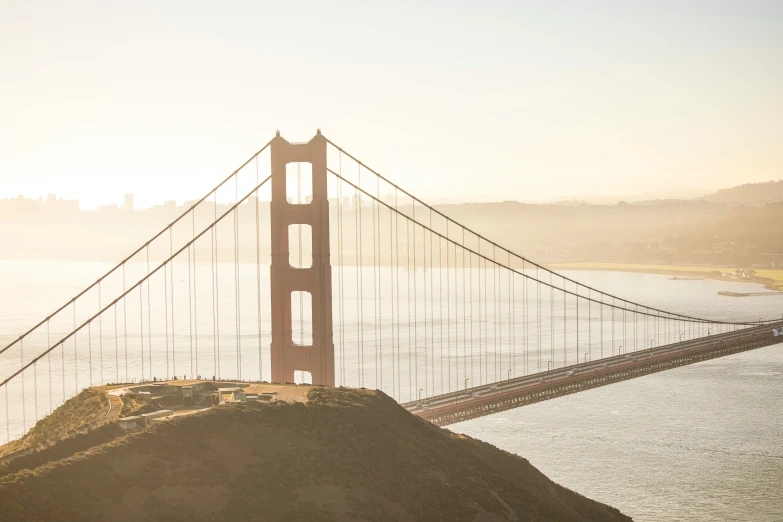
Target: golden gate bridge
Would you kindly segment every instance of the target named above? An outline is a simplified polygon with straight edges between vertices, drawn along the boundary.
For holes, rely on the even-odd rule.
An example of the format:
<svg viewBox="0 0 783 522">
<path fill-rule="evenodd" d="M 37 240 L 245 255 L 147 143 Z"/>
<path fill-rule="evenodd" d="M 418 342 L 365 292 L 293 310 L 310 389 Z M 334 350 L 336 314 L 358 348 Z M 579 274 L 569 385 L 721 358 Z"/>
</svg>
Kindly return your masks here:
<svg viewBox="0 0 783 522">
<path fill-rule="evenodd" d="M 711 319 L 664 310 L 590 287 L 500 245 L 413 196 L 318 132 L 308 143 L 289 143 L 279 133 L 241 166 L 178 217 L 97 280 L 0 351 L 0 431 L 8 442 L 23 435 L 41 418 L 88 386 L 185 378 L 310 383 L 317 385 L 378 388 L 424 419 L 444 425 L 716 357 L 783 342 L 782 320 L 742 317 Z"/>
</svg>

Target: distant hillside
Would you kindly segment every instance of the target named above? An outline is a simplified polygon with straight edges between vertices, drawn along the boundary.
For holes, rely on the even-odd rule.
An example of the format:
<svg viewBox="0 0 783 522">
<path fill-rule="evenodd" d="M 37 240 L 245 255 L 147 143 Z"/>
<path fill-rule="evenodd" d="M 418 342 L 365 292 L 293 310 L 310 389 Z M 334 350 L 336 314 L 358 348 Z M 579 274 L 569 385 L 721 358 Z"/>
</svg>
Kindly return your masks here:
<svg viewBox="0 0 783 522">
<path fill-rule="evenodd" d="M 436 427 L 412 415 L 378 391 L 313 388 L 308 403 L 240 404 L 213 408 L 198 414 L 181 417 L 111 441 L 68 458 L 0 477 L 0 503 L 4 520 L 108 520 L 112 521 L 169 520 L 193 522 L 211 520 L 438 521 L 500 521 L 504 520 L 567 521 L 625 521 L 631 519 L 610 507 L 588 499 L 550 481 L 524 459 L 476 440 Z"/>
<path fill-rule="evenodd" d="M 700 198 L 707 201 L 732 204 L 753 205 L 758 205 L 773 202 L 783 201 L 783 180 L 746 184 L 730 188 L 718 190 L 716 193 L 707 195 Z"/>
</svg>

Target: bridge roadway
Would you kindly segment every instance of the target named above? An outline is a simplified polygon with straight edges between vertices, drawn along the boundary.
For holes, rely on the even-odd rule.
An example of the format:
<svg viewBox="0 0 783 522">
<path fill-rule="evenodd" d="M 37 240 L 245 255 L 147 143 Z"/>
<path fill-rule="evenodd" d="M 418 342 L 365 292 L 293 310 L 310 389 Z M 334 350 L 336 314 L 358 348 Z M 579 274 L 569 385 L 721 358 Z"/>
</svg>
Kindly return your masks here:
<svg viewBox="0 0 783 522">
<path fill-rule="evenodd" d="M 440 426 L 456 423 L 560 396 L 610 384 L 673 368 L 783 342 L 783 323 L 775 323 L 676 343 L 586 362 L 552 370 L 474 387 L 421 400 L 401 404 L 409 411 Z"/>
</svg>

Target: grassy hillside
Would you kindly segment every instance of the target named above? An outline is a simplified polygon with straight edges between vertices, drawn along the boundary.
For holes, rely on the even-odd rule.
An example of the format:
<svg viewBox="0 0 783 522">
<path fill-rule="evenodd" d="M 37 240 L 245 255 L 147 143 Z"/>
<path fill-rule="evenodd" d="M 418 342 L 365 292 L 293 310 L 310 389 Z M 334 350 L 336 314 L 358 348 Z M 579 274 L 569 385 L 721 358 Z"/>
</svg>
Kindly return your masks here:
<svg viewBox="0 0 783 522">
<path fill-rule="evenodd" d="M 366 520 L 423 521 L 497 520 L 598 521 L 630 520 L 613 508 L 594 502 L 551 482 L 524 459 L 465 436 L 441 429 L 414 417 L 381 392 L 313 388 L 308 403 L 241 404 L 216 407 L 198 414 L 181 417 L 115 440 L 69 458 L 0 478 L 0 504 L 9 520 L 257 520 L 278 521 L 301 520 L 350 521 Z"/>
<path fill-rule="evenodd" d="M 34 427 L 22 438 L 0 446 L 0 458 L 41 444 L 48 444 L 73 434 L 104 417 L 108 407 L 108 400 L 102 390 L 86 389 L 76 396 L 70 399 L 62 406 L 46 417 L 38 421 Z"/>
</svg>

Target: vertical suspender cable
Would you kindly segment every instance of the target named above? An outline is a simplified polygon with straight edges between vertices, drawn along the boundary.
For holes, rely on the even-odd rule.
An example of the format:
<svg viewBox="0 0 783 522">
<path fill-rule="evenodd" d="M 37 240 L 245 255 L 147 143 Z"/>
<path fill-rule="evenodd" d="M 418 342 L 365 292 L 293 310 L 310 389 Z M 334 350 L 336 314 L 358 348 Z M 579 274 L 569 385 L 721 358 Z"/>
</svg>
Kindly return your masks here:
<svg viewBox="0 0 783 522">
<path fill-rule="evenodd" d="M 551 271 L 549 273 L 550 296 L 549 301 L 550 299 L 550 359 L 552 363 L 552 369 L 554 369 L 556 364 L 555 359 L 555 326 L 554 322 L 555 308 L 554 294 L 553 275 Z"/>
<path fill-rule="evenodd" d="M 419 388 L 418 379 L 418 360 L 419 356 L 418 347 L 418 310 L 417 303 L 418 299 L 417 286 L 416 242 L 415 200 L 412 196 L 411 200 L 412 208 L 412 224 L 413 235 L 412 242 L 413 270 L 412 274 L 413 278 L 413 342 L 414 368 L 414 391 L 417 395 Z"/>
<path fill-rule="evenodd" d="M 10 437 L 10 415 L 8 395 L 8 384 L 4 385 L 5 397 L 5 405 L 6 427 L 6 442 L 10 442 L 11 438 Z"/>
<path fill-rule="evenodd" d="M 114 358 L 115 366 L 115 383 L 119 383 L 119 372 L 118 368 L 119 364 L 118 349 L 118 320 L 117 303 L 115 303 L 113 307 L 114 319 L 114 328 L 115 360 Z M 102 309 L 101 305 L 99 303 L 99 309 Z"/>
<path fill-rule="evenodd" d="M 337 331 L 340 339 L 337 347 L 339 351 L 338 359 L 340 363 L 340 368 L 337 374 L 340 378 L 340 387 L 345 385 L 343 374 L 344 363 L 343 360 L 343 320 L 343 268 L 342 242 L 342 180 L 336 177 L 337 207 L 337 260 L 339 267 L 337 272 L 338 280 L 338 317 L 339 319 Z M 339 154 L 339 170 L 341 173 L 342 153 L 340 149 Z"/>
<path fill-rule="evenodd" d="M 600 307 L 600 357 L 603 358 L 604 342 L 604 322 L 603 317 L 604 317 L 603 292 L 600 295 L 601 302 Z"/>
<path fill-rule="evenodd" d="M 523 278 L 523 306 L 524 328 L 524 355 L 523 359 L 524 375 L 529 374 L 529 332 L 528 299 L 528 289 L 527 278 L 525 270 L 525 261 L 523 257 L 523 262 L 522 271 L 524 275 Z"/>
<path fill-rule="evenodd" d="M 427 348 L 427 314 L 427 266 L 426 229 L 422 226 L 422 246 L 423 260 L 422 264 L 423 282 L 423 288 L 424 300 L 423 304 L 424 348 L 424 390 L 425 398 L 429 396 L 428 384 L 429 382 L 428 357 Z"/>
<path fill-rule="evenodd" d="M 576 310 L 576 364 L 579 364 L 579 304 L 579 285 L 575 283 Z"/>
<path fill-rule="evenodd" d="M 400 333 L 399 329 L 401 316 L 400 311 L 399 282 L 399 243 L 398 200 L 398 190 L 395 186 L 395 205 L 394 222 L 395 234 L 394 263 L 395 261 L 394 272 L 395 276 L 396 308 L 397 319 L 396 322 L 397 330 L 396 334 L 397 343 L 396 347 L 397 355 L 397 388 L 398 400 L 401 400 L 402 392 L 401 384 L 400 351 Z"/>
<path fill-rule="evenodd" d="M 390 291 L 391 305 L 390 309 L 391 317 L 390 329 L 391 333 L 392 365 L 392 397 L 399 400 L 397 392 L 398 387 L 396 381 L 398 374 L 395 357 L 396 349 L 395 341 L 396 337 L 395 333 L 395 284 L 398 280 L 398 276 L 395 263 L 396 249 L 394 246 L 394 221 L 396 214 L 393 217 L 391 207 L 389 210 L 389 229 L 390 233 L 389 237 L 390 255 L 389 263 L 391 274 L 391 287 Z"/>
<path fill-rule="evenodd" d="M 362 252 L 362 231 L 361 220 L 362 222 L 361 209 L 362 204 L 361 197 L 361 193 L 358 188 L 361 186 L 361 165 L 358 165 L 358 181 L 355 193 L 356 217 L 356 250 L 357 254 L 356 267 L 357 294 L 358 320 L 357 352 L 358 362 L 358 379 L 360 388 L 364 386 L 364 335 L 363 312 L 363 282 L 362 271 L 363 267 Z"/>
<path fill-rule="evenodd" d="M 427 358 L 427 230 L 423 227 L 421 227 L 421 249 L 423 257 L 421 267 L 421 271 L 424 278 L 424 286 L 422 287 L 424 290 L 424 396 L 429 398 L 429 372 Z M 430 346 L 430 351 L 432 351 L 432 346 Z"/>
<path fill-rule="evenodd" d="M 216 288 L 215 284 L 216 280 L 215 269 L 215 250 L 216 240 L 215 235 L 217 224 L 211 228 L 210 244 L 211 256 L 210 260 L 211 276 L 212 312 L 213 332 L 213 380 L 217 375 L 217 353 L 216 349 L 217 345 L 217 330 L 216 307 Z M 217 198 L 215 195 L 215 209 L 217 205 Z"/>
<path fill-rule="evenodd" d="M 196 260 L 197 252 L 197 244 L 194 242 L 193 249 L 193 324 L 194 346 L 194 366 L 191 371 L 194 376 L 199 377 L 198 363 L 199 359 L 198 354 L 198 320 L 197 297 L 197 264 Z M 193 237 L 196 237 L 195 228 L 195 208 L 192 214 L 192 233 Z M 255 185 L 258 186 L 258 179 Z M 256 195 L 258 195 L 258 191 L 256 191 Z M 260 341 L 259 343 L 259 351 L 260 349 Z M 258 161 L 256 157 L 256 163 Z"/>
<path fill-rule="evenodd" d="M 434 240 L 432 224 L 432 210 L 430 209 L 429 237 L 430 255 L 430 280 L 430 331 L 430 356 L 431 360 L 430 369 L 432 385 L 432 393 L 435 394 L 435 353 L 434 330 L 434 261 L 433 246 Z"/>
<path fill-rule="evenodd" d="M 378 307 L 379 300 L 378 289 L 378 274 L 380 269 L 378 265 L 379 261 L 377 249 L 379 244 L 380 227 L 379 223 L 380 217 L 376 218 L 376 210 L 380 214 L 380 208 L 376 200 L 372 201 L 373 223 L 373 275 L 374 317 L 375 323 L 374 327 L 375 353 L 375 364 L 376 368 L 375 385 L 377 389 L 382 389 L 382 354 L 379 343 L 379 335 L 380 321 Z M 379 179 L 376 175 L 376 198 L 379 197 Z M 379 381 L 379 370 L 381 378 Z"/>
<path fill-rule="evenodd" d="M 515 273 L 512 271 L 510 275 L 512 279 L 511 286 L 512 319 L 512 330 L 511 343 L 511 365 L 512 373 L 515 377 L 517 371 L 516 360 L 516 353 L 517 349 L 516 342 L 516 299 L 515 295 L 516 285 L 516 280 Z M 512 267 L 510 255 L 509 253 L 509 267 Z"/>
<path fill-rule="evenodd" d="M 614 356 L 614 350 L 616 345 L 615 342 L 615 299 L 613 296 L 612 301 L 611 311 L 612 315 L 612 320 L 611 318 L 612 323 L 611 330 L 612 356 Z M 618 354 L 619 356 L 619 349 Z"/>
<path fill-rule="evenodd" d="M 93 369 L 92 364 L 91 341 L 91 321 L 88 325 L 88 352 L 89 356 L 88 360 L 89 364 L 89 370 L 90 386 L 93 387 L 93 378 L 92 373 Z"/>
<path fill-rule="evenodd" d="M 217 375 L 219 379 L 221 375 L 220 336 L 220 321 L 219 310 L 220 306 L 219 295 L 219 247 L 217 229 L 218 227 L 216 223 L 213 228 L 214 232 L 214 240 L 215 244 L 214 248 L 215 276 L 215 290 L 214 294 L 215 302 L 215 323 L 216 335 L 215 340 L 217 352 L 216 359 Z M 212 222 L 217 222 L 217 191 L 215 194 L 214 221 Z"/>
<path fill-rule="evenodd" d="M 340 265 L 339 276 L 340 274 L 340 288 L 339 295 L 340 303 L 339 307 L 340 319 L 340 353 L 341 367 L 340 371 L 341 377 L 341 385 L 345 387 L 345 345 L 344 341 L 345 337 L 344 331 L 344 298 L 345 294 L 344 287 L 344 274 L 343 229 L 343 201 L 342 190 L 343 180 L 337 180 L 338 192 L 338 261 Z M 340 158 L 342 158 L 342 151 L 340 151 Z"/>
<path fill-rule="evenodd" d="M 105 384 L 103 368 L 103 346 L 102 323 L 102 318 L 103 314 L 100 314 L 98 318 L 99 326 L 99 350 L 100 372 L 100 384 Z M 102 310 L 102 291 L 101 282 L 99 281 L 97 286 L 98 288 L 98 310 Z"/>
<path fill-rule="evenodd" d="M 148 327 L 147 331 L 148 333 L 148 345 L 149 355 L 148 359 L 149 363 L 149 378 L 152 379 L 154 374 L 153 372 L 152 351 L 152 341 L 151 343 L 152 335 L 151 312 L 151 304 L 150 273 L 149 244 L 146 248 L 147 285 L 147 311 Z"/>
<path fill-rule="evenodd" d="M 456 241 L 453 246 L 454 256 L 454 270 L 453 274 L 454 284 L 454 294 L 455 300 L 454 315 L 455 319 L 454 324 L 454 329 L 455 339 L 459 339 L 458 319 L 459 315 L 459 297 L 458 286 L 457 265 L 459 261 L 457 253 Z M 455 341 L 455 363 L 456 361 L 455 375 L 456 381 L 455 386 L 458 391 L 459 387 L 459 349 L 458 347 L 459 343 Z M 464 351 L 464 347 L 467 340 L 466 336 L 463 334 L 463 353 Z M 464 308 L 463 311 L 463 333 L 465 329 L 464 316 Z M 451 356 L 451 341 L 449 344 L 449 353 Z M 463 266 L 463 274 L 464 272 L 464 264 Z"/>
<path fill-rule="evenodd" d="M 592 361 L 592 355 L 591 351 L 592 347 L 592 338 L 591 334 L 592 326 L 592 320 L 591 305 L 592 301 L 591 296 L 591 291 L 588 287 L 588 350 L 587 348 L 588 354 L 588 359 Z"/>
<path fill-rule="evenodd" d="M 26 397 L 25 374 L 24 370 L 21 375 L 22 389 L 22 417 L 23 431 L 26 432 Z M 24 340 L 20 340 L 20 360 L 21 366 L 24 366 Z"/>
<path fill-rule="evenodd" d="M 499 305 L 498 288 L 499 284 L 498 280 L 496 257 L 496 247 L 493 242 L 492 256 L 493 272 L 493 339 L 494 355 L 493 360 L 494 382 L 498 382 L 498 362 L 499 340 L 499 317 L 498 313 Z"/>
<path fill-rule="evenodd" d="M 78 394 L 78 365 L 77 348 L 76 335 L 74 335 L 74 373 L 75 393 L 73 394 Z M 73 304 L 73 331 L 77 330 L 76 329 L 76 317 L 77 313 L 76 308 L 76 302 L 74 299 Z"/>
<path fill-rule="evenodd" d="M 168 263 L 164 267 L 164 306 L 165 310 L 164 315 L 165 320 L 166 360 L 166 372 L 164 377 L 166 381 L 170 378 L 169 367 L 169 341 L 168 318 L 168 286 L 169 288 L 167 271 Z"/>
<path fill-rule="evenodd" d="M 536 313 L 537 317 L 537 325 L 538 347 L 538 371 L 541 372 L 542 370 L 541 366 L 542 364 L 542 331 L 541 316 L 542 312 L 541 307 L 541 283 L 539 275 L 539 267 L 536 267 L 536 279 L 537 283 L 536 287 L 537 295 L 537 303 L 536 305 L 537 309 Z"/>
<path fill-rule="evenodd" d="M 410 276 L 411 272 L 410 261 L 410 254 L 411 250 L 410 245 L 410 220 L 406 218 L 406 251 L 407 273 L 407 290 L 406 294 L 408 309 L 408 344 L 407 348 L 408 354 L 408 374 L 409 400 L 414 400 L 413 389 L 412 391 L 413 377 L 412 372 L 413 362 L 411 358 L 412 356 L 412 348 L 413 344 L 411 336 L 412 331 L 411 318 L 411 287 Z"/>
<path fill-rule="evenodd" d="M 487 260 L 484 258 L 483 278 L 484 282 L 484 293 L 482 301 L 483 303 L 483 327 L 484 336 L 483 340 L 484 358 L 484 380 L 480 382 L 486 383 L 489 382 L 488 373 L 488 367 L 489 331 L 489 325 L 487 301 L 488 297 L 488 286 L 487 279 L 488 275 Z"/>
<path fill-rule="evenodd" d="M 470 339 L 469 343 L 470 347 L 470 379 L 474 379 L 474 356 L 473 352 L 474 342 L 474 337 L 473 304 L 473 253 L 469 251 L 469 265 L 468 278 L 470 286 L 470 300 L 467 299 L 467 291 L 465 273 L 467 266 L 465 262 L 465 255 L 466 251 L 465 242 L 465 228 L 462 226 L 462 261 L 463 283 L 463 339 L 466 338 L 466 315 L 467 303 L 470 303 Z M 467 356 L 467 349 L 463 343 L 463 353 L 464 373 L 467 374 L 468 369 L 468 365 L 466 360 Z"/>
<path fill-rule="evenodd" d="M 242 379 L 242 363 L 241 340 L 241 324 L 240 275 L 240 271 L 239 257 L 240 253 L 239 240 L 239 218 L 241 206 L 239 206 L 238 185 L 239 174 L 235 176 L 235 200 L 238 206 L 233 212 L 234 218 L 234 242 L 235 274 L 235 300 L 236 304 L 235 319 L 236 328 L 237 362 L 237 375 L 240 380 Z"/>
<path fill-rule="evenodd" d="M 484 327 L 483 323 L 486 319 L 486 306 L 483 298 L 482 297 L 482 288 L 481 284 L 482 278 L 482 271 L 485 278 L 486 276 L 486 264 L 483 270 L 481 268 L 482 259 L 481 252 L 481 240 L 480 237 L 478 241 L 479 265 L 478 284 L 479 304 L 479 341 L 480 345 L 479 354 L 479 382 L 474 384 L 481 384 L 483 372 L 483 354 L 486 349 L 486 342 L 483 331 Z M 486 292 L 486 282 L 484 286 Z M 482 307 L 483 309 L 483 316 L 482 313 Z"/>
<path fill-rule="evenodd" d="M 450 302 L 451 290 L 450 273 L 451 275 L 450 249 L 449 240 L 446 243 L 446 280 L 447 294 L 446 298 L 447 310 L 447 318 L 446 322 L 447 328 L 447 349 L 448 371 L 448 392 L 452 392 L 451 381 L 452 374 L 451 363 L 452 358 L 451 354 L 452 350 L 451 335 L 451 311 Z M 446 219 L 446 237 L 449 238 L 449 221 Z"/>
<path fill-rule="evenodd" d="M 432 394 L 435 395 L 435 351 L 434 328 L 434 258 L 433 249 L 434 237 L 432 231 L 432 211 L 430 208 L 430 224 L 429 222 L 430 232 L 429 236 L 430 240 L 430 348 L 431 362 L 430 367 L 432 386 Z"/>
<path fill-rule="evenodd" d="M 38 419 L 38 397 L 37 374 L 37 361 L 33 363 L 34 394 L 34 408 L 33 424 L 34 426 Z"/>
<path fill-rule="evenodd" d="M 565 277 L 563 277 L 562 288 L 563 286 L 563 338 L 564 360 L 564 367 L 568 365 L 567 362 L 567 301 L 566 284 Z"/>
<path fill-rule="evenodd" d="M 146 378 L 145 367 L 144 338 L 144 319 L 143 308 L 143 286 L 141 283 L 139 286 L 139 309 L 140 313 L 139 317 L 140 323 L 140 337 L 141 359 L 141 379 L 143 382 Z M 114 350 L 117 351 L 116 345 Z M 115 332 L 115 339 L 117 334 Z"/>
<path fill-rule="evenodd" d="M 512 360 L 513 348 L 513 329 L 512 331 L 513 315 L 512 310 L 513 302 L 512 298 L 513 292 L 513 271 L 509 270 L 507 273 L 507 284 L 508 286 L 506 294 L 508 313 L 508 338 L 507 342 L 509 346 L 508 361 L 508 369 L 513 370 Z M 511 264 L 510 253 L 507 252 L 508 256 L 508 267 L 511 268 Z M 511 372 L 507 372 L 507 376 L 509 376 Z M 501 379 L 503 378 L 502 371 L 501 372 Z"/>
<path fill-rule="evenodd" d="M 118 344 L 118 322 L 117 303 L 115 303 L 113 307 L 114 317 L 114 323 L 115 357 L 115 383 L 119 383 L 119 372 L 118 367 L 119 367 Z"/>
<path fill-rule="evenodd" d="M 260 223 L 259 200 L 259 189 L 255 190 L 255 222 L 256 260 L 257 290 L 257 323 L 258 333 L 257 337 L 258 347 L 258 366 L 259 382 L 263 381 L 262 329 L 261 294 L 261 277 L 260 254 Z M 257 156 L 255 161 L 256 181 L 256 186 L 259 187 L 259 179 L 258 158 Z M 196 356 L 198 360 L 197 344 L 196 340 Z"/>
<path fill-rule="evenodd" d="M 172 375 L 176 377 L 176 359 L 175 336 L 175 313 L 174 306 L 175 302 L 174 285 L 174 261 L 172 258 L 170 273 L 169 272 L 170 279 L 171 311 L 171 330 L 172 364 Z M 170 249 L 170 257 L 173 256 L 173 227 L 169 229 Z"/>
<path fill-rule="evenodd" d="M 192 284 L 192 262 L 191 247 L 189 244 L 188 249 L 188 305 L 189 327 L 190 355 L 190 374 L 191 378 L 195 378 L 193 359 L 193 313 L 192 309 L 193 305 Z"/>
<path fill-rule="evenodd" d="M 634 324 L 634 351 L 638 351 L 638 337 L 637 332 L 638 305 L 635 305 L 636 310 L 637 312 L 633 312 Z"/>
<path fill-rule="evenodd" d="M 623 346 L 627 353 L 626 331 L 626 314 L 627 302 L 623 301 Z"/>
<path fill-rule="evenodd" d="M 127 317 L 127 302 L 126 298 L 123 298 L 123 318 L 124 338 L 125 360 L 125 377 L 127 382 L 129 373 L 128 368 L 128 340 Z M 126 283 L 126 279 L 125 266 L 123 263 L 123 292 L 125 292 L 127 288 Z"/>
<path fill-rule="evenodd" d="M 442 264 L 443 250 L 442 237 L 439 235 L 439 254 L 438 271 L 439 279 L 438 277 L 439 300 L 439 320 L 440 354 L 441 394 L 445 393 L 443 374 L 444 370 L 443 349 L 443 339 L 444 335 L 443 330 L 443 294 L 442 290 L 443 284 L 443 262 Z"/>
<path fill-rule="evenodd" d="M 62 402 L 64 403 L 66 400 L 66 390 L 65 359 L 65 348 L 64 343 L 60 343 L 61 357 L 61 362 L 62 384 Z"/>
</svg>

